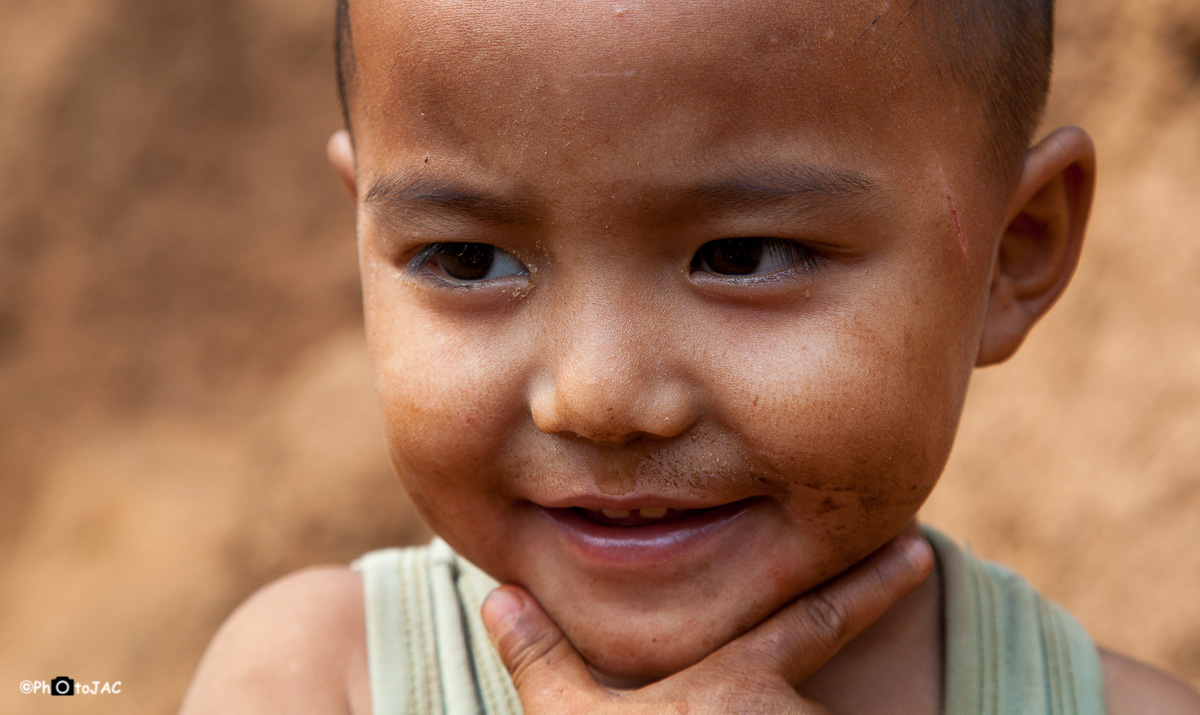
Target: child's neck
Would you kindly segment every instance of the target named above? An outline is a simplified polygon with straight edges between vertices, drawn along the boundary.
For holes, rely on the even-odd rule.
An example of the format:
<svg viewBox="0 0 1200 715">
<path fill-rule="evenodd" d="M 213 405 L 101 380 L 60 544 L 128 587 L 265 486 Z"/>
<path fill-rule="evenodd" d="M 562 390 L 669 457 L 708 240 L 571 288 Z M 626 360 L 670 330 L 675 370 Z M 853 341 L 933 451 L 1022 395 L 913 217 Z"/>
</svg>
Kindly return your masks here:
<svg viewBox="0 0 1200 715">
<path fill-rule="evenodd" d="M 922 713 L 941 713 L 944 687 L 944 645 L 941 580 L 940 570 L 936 568 L 927 580 L 852 641 L 798 688 L 801 694 L 814 700 L 839 715 L 887 712 Z M 920 536 L 915 519 L 903 533 Z"/>
</svg>

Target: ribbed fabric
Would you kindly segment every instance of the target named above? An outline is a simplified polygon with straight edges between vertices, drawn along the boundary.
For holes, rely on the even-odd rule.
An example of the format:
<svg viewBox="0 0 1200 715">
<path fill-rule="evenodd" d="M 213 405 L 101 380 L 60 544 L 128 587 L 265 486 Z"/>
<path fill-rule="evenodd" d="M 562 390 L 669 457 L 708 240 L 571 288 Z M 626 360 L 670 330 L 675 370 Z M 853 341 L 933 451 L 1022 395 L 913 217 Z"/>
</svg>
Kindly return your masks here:
<svg viewBox="0 0 1200 715">
<path fill-rule="evenodd" d="M 453 715 L 487 715 L 523 712 L 511 679 L 488 638 L 479 613 L 484 597 L 499 584 L 454 553 L 441 539 L 434 539 L 429 546 L 404 549 L 388 549 L 368 553 L 353 564 L 363 575 L 370 688 L 374 715 L 442 714 Z"/>
<path fill-rule="evenodd" d="M 439 538 L 426 547 L 372 551 L 353 564 L 363 575 L 370 686 L 374 715 L 509 715 L 523 712 L 513 684 L 488 638 L 479 613 L 484 598 L 498 583 L 457 555 Z M 981 561 L 933 529 L 924 530 L 936 552 L 943 579 L 946 634 L 945 715 L 1103 715 L 1103 677 L 1098 655 L 1086 632 L 1071 616 L 1037 594 L 1021 577 L 1000 566 Z"/>
<path fill-rule="evenodd" d="M 1097 651 L 1081 625 L 1069 614 L 1041 596 L 1020 576 L 997 564 L 981 561 L 933 529 L 924 530 L 936 553 L 943 580 L 946 645 L 944 714 L 949 715 L 1101 715 L 1105 712 L 1103 675 Z"/>
</svg>

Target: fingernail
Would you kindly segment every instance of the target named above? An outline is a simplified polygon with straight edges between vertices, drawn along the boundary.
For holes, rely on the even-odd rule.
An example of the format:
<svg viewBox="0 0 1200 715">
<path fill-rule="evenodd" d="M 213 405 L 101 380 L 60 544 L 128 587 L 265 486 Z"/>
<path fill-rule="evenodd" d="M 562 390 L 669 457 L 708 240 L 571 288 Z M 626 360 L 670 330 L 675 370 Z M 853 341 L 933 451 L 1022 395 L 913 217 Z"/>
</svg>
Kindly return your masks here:
<svg viewBox="0 0 1200 715">
<path fill-rule="evenodd" d="M 485 599 L 482 605 L 482 613 L 485 623 L 493 634 L 501 634 L 521 613 L 525 607 L 524 601 L 521 597 L 506 589 L 498 588 L 490 593 Z"/>
<path fill-rule="evenodd" d="M 898 545 L 902 552 L 906 555 L 913 567 L 917 570 L 924 570 L 932 564 L 934 557 L 930 544 L 924 539 L 920 538 L 909 537 L 901 540 Z"/>
</svg>

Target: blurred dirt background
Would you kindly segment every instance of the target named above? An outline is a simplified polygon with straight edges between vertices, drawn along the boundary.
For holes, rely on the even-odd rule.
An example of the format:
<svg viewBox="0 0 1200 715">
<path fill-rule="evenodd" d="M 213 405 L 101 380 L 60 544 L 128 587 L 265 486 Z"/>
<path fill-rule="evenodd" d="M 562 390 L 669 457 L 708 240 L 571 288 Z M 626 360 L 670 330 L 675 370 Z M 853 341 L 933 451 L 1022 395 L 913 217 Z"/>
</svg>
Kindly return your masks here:
<svg viewBox="0 0 1200 715">
<path fill-rule="evenodd" d="M 330 58 L 332 0 L 210 0 L 200 3 L 141 0 L 0 0 L 0 619 L 0 712 L 173 713 L 207 641 L 231 608 L 264 583 L 306 564 L 348 561 L 367 549 L 426 538 L 389 471 L 376 416 L 361 327 L 351 207 L 324 160 L 324 139 L 339 124 Z M 1102 178 L 1088 247 L 1073 288 L 1012 363 L 977 374 L 948 474 L 924 512 L 928 521 L 969 542 L 978 553 L 1009 563 L 1080 616 L 1098 641 L 1159 665 L 1200 686 L 1200 67 L 1200 5 L 1192 0 L 1071 0 L 1060 4 L 1057 71 L 1048 124 L 1078 123 L 1092 130 L 1100 149 Z M 123 694 L 78 702 L 20 695 L 19 681 L 57 677 L 123 682 Z"/>
</svg>

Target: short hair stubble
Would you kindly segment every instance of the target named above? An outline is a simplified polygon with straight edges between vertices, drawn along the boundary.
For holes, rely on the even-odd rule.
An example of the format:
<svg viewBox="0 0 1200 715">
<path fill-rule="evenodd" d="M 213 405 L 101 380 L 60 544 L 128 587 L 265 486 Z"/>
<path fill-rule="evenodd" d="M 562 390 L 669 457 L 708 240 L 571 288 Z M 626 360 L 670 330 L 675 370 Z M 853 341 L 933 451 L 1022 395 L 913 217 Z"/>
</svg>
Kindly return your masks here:
<svg viewBox="0 0 1200 715">
<path fill-rule="evenodd" d="M 901 22 L 918 10 L 931 52 L 932 63 L 939 75 L 978 99 L 986 124 L 986 145 L 991 165 L 1007 178 L 1015 176 L 1045 110 L 1053 58 L 1054 0 L 925 0 L 920 8 L 915 7 L 923 0 L 910 0 Z M 356 66 L 348 0 L 336 0 L 334 43 L 338 92 L 345 128 L 351 130 L 350 95 L 355 80 Z"/>
</svg>

